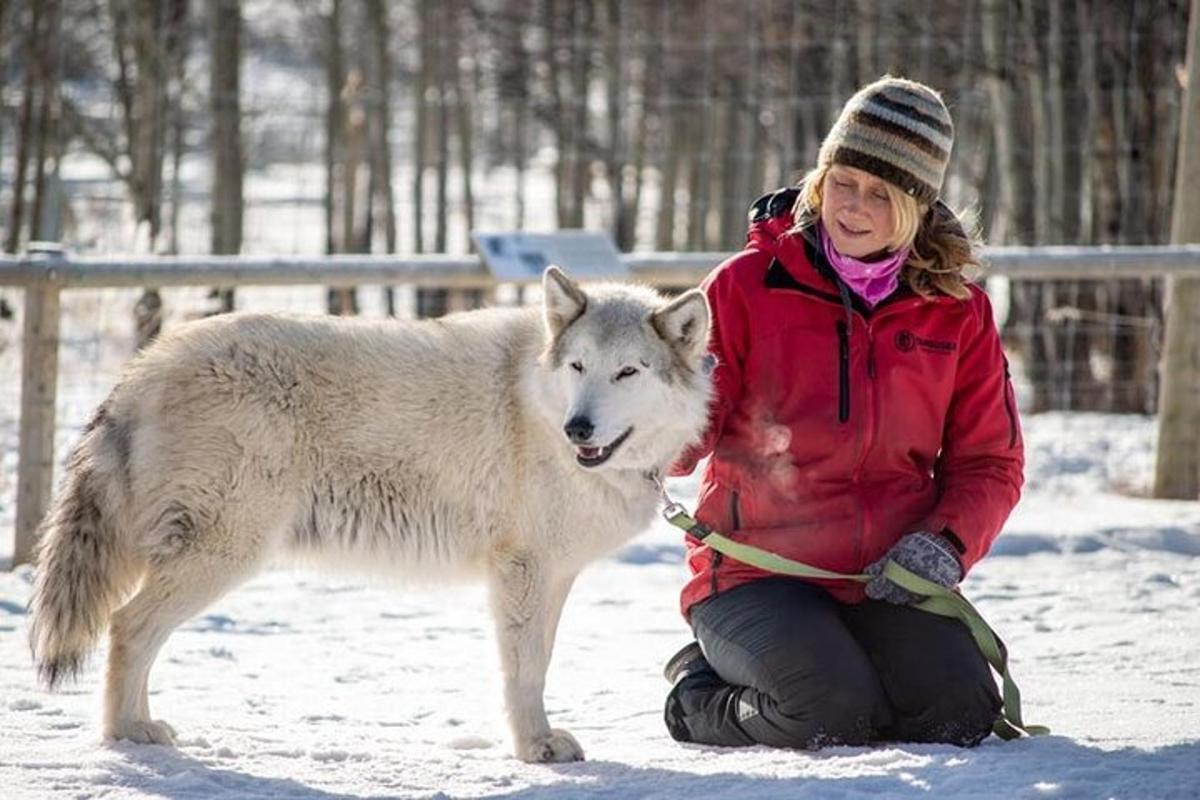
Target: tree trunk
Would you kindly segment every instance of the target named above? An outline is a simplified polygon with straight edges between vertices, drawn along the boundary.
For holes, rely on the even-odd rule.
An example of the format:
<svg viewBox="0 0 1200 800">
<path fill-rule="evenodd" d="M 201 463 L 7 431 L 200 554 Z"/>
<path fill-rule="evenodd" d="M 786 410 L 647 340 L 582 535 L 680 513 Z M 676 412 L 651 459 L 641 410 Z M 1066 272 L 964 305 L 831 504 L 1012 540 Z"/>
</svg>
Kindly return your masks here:
<svg viewBox="0 0 1200 800">
<path fill-rule="evenodd" d="M 38 52 L 44 8 L 43 4 L 33 3 L 30 25 L 25 44 L 25 76 L 16 143 L 16 159 L 10 220 L 5 249 L 9 253 L 16 253 L 20 247 L 22 227 L 24 223 L 24 210 L 26 175 L 30 152 L 33 145 L 32 135 L 35 94 L 37 90 L 37 74 Z"/>
<path fill-rule="evenodd" d="M 1200 383 L 1200 278 L 1171 279 L 1167 307 L 1162 390 L 1159 401 L 1159 428 L 1155 484 L 1155 497 L 1194 500 L 1200 497 L 1200 403 L 1195 402 Z M 1191 0 L 1188 29 L 1185 88 L 1183 94 L 1175 184 L 1171 240 L 1173 244 L 1200 243 L 1200 204 L 1195 189 L 1200 183 L 1200 0 Z"/>
<path fill-rule="evenodd" d="M 714 100 L 714 38 L 708 4 L 713 0 L 707 0 L 703 15 L 703 61 L 699 91 L 699 101 L 689 119 L 692 134 L 690 138 L 693 145 L 689 167 L 687 250 L 699 250 L 706 248 L 708 244 L 708 228 L 710 175 L 712 163 L 714 118 L 717 110 Z"/>
<path fill-rule="evenodd" d="M 470 233 L 475 229 L 475 203 L 473 185 L 474 161 L 474 123 L 472 111 L 475 100 L 474 90 L 477 64 L 474 55 L 464 61 L 462 43 L 468 40 L 467 14 L 460 11 L 455 22 L 449 48 L 452 57 L 455 104 L 455 120 L 461 173 L 464 215 L 466 224 L 464 249 L 469 252 L 472 248 Z"/>
<path fill-rule="evenodd" d="M 632 178 L 632 192 L 621 211 L 623 218 L 619 227 L 627 238 L 618 241 L 618 247 L 623 251 L 630 251 L 636 246 L 637 224 L 642 206 L 646 164 L 650 138 L 652 117 L 659 127 L 663 122 L 662 108 L 660 104 L 660 87 L 664 81 L 663 70 L 663 46 L 655 46 L 648 49 L 640 60 L 639 104 L 632 146 L 633 171 Z M 625 30 L 656 30 L 649 18 L 655 9 L 643 9 L 643 15 L 631 17 L 631 24 L 625 25 Z M 649 41 L 661 41 L 661 34 L 659 30 L 658 35 L 650 34 Z M 635 34 L 632 38 L 636 46 L 640 38 Z"/>
<path fill-rule="evenodd" d="M 622 251 L 630 249 L 632 234 L 626 227 L 624 180 L 624 144 L 622 118 L 626 111 L 626 107 L 622 63 L 623 33 L 622 27 L 623 19 L 619 0 L 605 0 L 606 19 L 605 49 L 606 53 L 606 104 L 609 147 L 606 167 L 610 199 L 610 223 L 613 240 Z"/>
<path fill-rule="evenodd" d="M 243 163 L 240 126 L 241 120 L 240 101 L 241 29 L 240 0 L 209 0 L 210 98 L 212 120 L 211 137 L 214 180 L 211 199 L 211 252 L 215 254 L 237 254 L 241 252 L 243 232 Z M 234 288 L 214 288 L 213 293 L 219 300 L 219 311 L 232 311 L 234 306 Z"/>
<path fill-rule="evenodd" d="M 47 218 L 51 207 L 56 205 L 48 195 L 57 189 L 48 183 L 46 169 L 48 151 L 52 151 L 56 159 L 58 152 L 58 120 L 60 113 L 58 98 L 60 76 L 58 70 L 61 33 L 62 10 L 59 0 L 46 0 L 44 12 L 46 33 L 45 45 L 39 48 L 38 61 L 33 66 L 37 71 L 40 94 L 35 137 L 34 176 L 34 198 L 29 220 L 29 240 L 52 238 L 56 225 Z"/>
<path fill-rule="evenodd" d="M 717 104 L 720 126 L 714 139 L 714 149 L 722 155 L 718 169 L 712 177 L 714 184 L 712 192 L 717 201 L 718 223 L 716 246 L 722 249 L 734 249 L 744 224 L 741 212 L 747 200 L 742 194 L 744 166 L 744 154 L 741 135 L 746 126 L 740 100 L 748 88 L 743 81 L 731 77 L 724 82 L 725 90 L 718 98 Z"/>
<path fill-rule="evenodd" d="M 138 73 L 133 99 L 134 138 L 131 150 L 136 214 L 147 235 L 147 252 L 156 252 L 161 227 L 162 168 L 164 149 L 165 95 L 168 76 L 162 35 L 165 31 L 166 6 L 153 0 L 136 0 L 136 11 L 132 18 L 133 46 Z"/>
<path fill-rule="evenodd" d="M 862 85 L 875 79 L 879 74 L 880 55 L 878 51 L 879 36 L 876 18 L 878 14 L 877 0 L 856 0 L 857 16 L 857 76 L 856 85 Z M 895 36 L 896 32 L 887 30 L 883 36 Z"/>
<path fill-rule="evenodd" d="M 362 152 L 356 153 L 357 159 L 351 154 L 351 139 L 355 134 L 365 138 L 365 131 L 351 131 L 352 101 L 357 100 L 356 93 L 360 88 L 361 74 L 346 68 L 342 41 L 345 7 L 342 0 L 333 0 L 326 22 L 326 76 L 328 99 L 326 122 L 326 245 L 328 253 L 352 252 L 356 249 L 354 216 L 355 206 L 355 175 Z M 351 288 L 333 286 L 327 289 L 327 313 L 335 315 L 357 314 L 357 293 Z M 361 107 L 356 112 L 361 115 Z"/>
<path fill-rule="evenodd" d="M 6 93 L 9 61 L 7 57 L 8 49 L 6 45 L 10 31 L 8 25 L 11 3 L 7 0 L 0 0 L 0 97 L 4 97 Z M 7 113 L 0 103 L 0 153 L 4 153 L 3 142 Z"/>
<path fill-rule="evenodd" d="M 324 148 L 326 189 L 324 197 L 326 254 L 338 253 L 336 222 L 337 165 L 341 159 L 344 114 L 342 105 L 341 92 L 345 79 L 341 34 L 342 0 L 333 0 L 333 4 L 325 21 L 325 46 L 324 51 L 327 104 L 325 119 L 325 144 Z"/>
<path fill-rule="evenodd" d="M 998 190 L 988 213 L 988 239 L 994 244 L 1004 244 L 1010 242 L 1015 202 L 1013 180 L 1013 151 L 1009 126 L 1013 116 L 1011 93 L 1005 72 L 1004 33 L 1006 29 L 1006 0 L 984 0 L 981 16 L 984 65 L 984 81 L 991 110 L 993 147 Z"/>
<path fill-rule="evenodd" d="M 1049 189 L 1049 159 L 1047 155 L 1046 96 L 1044 74 L 1047 70 L 1046 63 L 1052 58 L 1044 58 L 1037 41 L 1040 24 L 1036 8 L 1029 1 L 1020 4 L 1020 20 L 1023 32 L 1022 62 L 1028 65 L 1024 72 L 1028 103 L 1024 103 L 1027 113 L 1020 115 L 1028 126 L 1026 147 L 1020 148 L 1028 153 L 1028 170 L 1020 170 L 1028 176 L 1021 194 L 1027 200 L 1020 205 L 1027 210 L 1024 230 L 1026 244 L 1044 244 L 1050 194 Z"/>
<path fill-rule="evenodd" d="M 572 7 L 572 14 L 578 12 L 573 28 L 572 57 L 572 68 L 573 146 L 570 213 L 567 228 L 583 228 L 586 198 L 588 194 L 591 154 L 588 139 L 588 98 L 591 79 L 591 42 L 594 35 L 594 17 L 593 0 L 578 0 Z"/>
<path fill-rule="evenodd" d="M 170 109 L 171 156 L 172 164 L 170 194 L 169 243 L 168 251 L 172 254 L 180 253 L 179 222 L 183 192 L 180 172 L 185 144 L 184 88 L 186 79 L 186 69 L 190 38 L 187 34 L 187 3 L 178 3 L 180 15 L 173 22 L 173 37 L 177 43 L 172 49 L 172 61 L 171 65 L 173 89 L 169 105 Z"/>
<path fill-rule="evenodd" d="M 667 110 L 660 127 L 663 134 L 660 138 L 666 161 L 661 171 L 660 194 L 660 203 L 657 218 L 655 242 L 657 250 L 666 251 L 675 249 L 676 204 L 675 200 L 683 149 L 686 139 L 686 118 L 678 104 L 672 104 Z"/>
<path fill-rule="evenodd" d="M 434 13 L 435 28 L 434 39 L 437 89 L 436 186 L 434 252 L 446 253 L 448 220 L 448 193 L 450 118 L 450 101 L 448 97 L 452 90 L 452 70 L 457 72 L 457 66 L 448 52 L 448 15 L 457 12 L 446 4 L 439 4 Z"/>
<path fill-rule="evenodd" d="M 432 80 L 433 63 L 431 40 L 432 29 L 431 8 L 432 0 L 416 0 L 418 9 L 418 27 L 417 31 L 419 62 L 414 90 L 414 103 L 415 109 L 412 188 L 413 208 L 413 230 L 414 252 L 425 253 L 424 227 L 423 223 L 424 209 L 424 171 L 426 163 L 429 116 L 427 96 Z"/>
<path fill-rule="evenodd" d="M 783 83 L 784 90 L 781 104 L 777 105 L 777 119 L 779 150 L 776 186 L 793 185 L 803 168 L 796 157 L 796 149 L 799 107 L 796 101 L 802 32 L 801 28 L 803 16 L 797 3 L 789 3 L 784 6 L 788 16 L 786 28 L 787 34 L 787 56 L 784 62 L 785 77 Z"/>
<path fill-rule="evenodd" d="M 153 0 L 113 0 L 112 5 L 120 10 L 123 23 L 116 26 L 118 31 L 125 30 L 116 41 L 124 59 L 124 47 L 130 47 L 137 80 L 132 87 L 126 85 L 121 91 L 128 99 L 129 158 L 131 167 L 130 187 L 138 226 L 138 250 L 148 253 L 157 253 L 161 230 L 162 176 L 165 148 L 167 89 L 171 59 L 170 48 L 178 45 L 170 37 L 171 20 L 178 11 L 176 3 L 160 3 Z M 160 333 L 162 322 L 162 301 L 157 289 L 150 286 L 135 305 L 134 316 L 139 348 L 144 347 Z"/>
<path fill-rule="evenodd" d="M 1047 3 L 1047 39 L 1056 45 L 1047 47 L 1041 56 L 1046 66 L 1045 98 L 1045 131 L 1047 144 L 1042 157 L 1046 164 L 1046 176 L 1045 197 L 1038 216 L 1044 221 L 1040 241 L 1049 244 L 1059 244 L 1065 241 L 1063 237 L 1063 207 L 1060 200 L 1063 196 L 1065 184 L 1065 158 L 1068 145 L 1064 137 L 1064 80 L 1061 65 L 1064 61 L 1062 17 L 1064 12 L 1060 2 Z"/>
<path fill-rule="evenodd" d="M 369 126 L 371 145 L 371 167 L 372 185 L 383 215 L 385 242 L 385 253 L 396 253 L 397 239 L 397 228 L 392 177 L 392 162 L 390 149 L 391 87 L 390 24 L 384 0 L 366 0 L 367 33 L 370 40 L 371 64 L 371 83 L 376 101 L 372 104 Z M 384 303 L 388 317 L 396 316 L 394 287 L 384 286 Z"/>
</svg>

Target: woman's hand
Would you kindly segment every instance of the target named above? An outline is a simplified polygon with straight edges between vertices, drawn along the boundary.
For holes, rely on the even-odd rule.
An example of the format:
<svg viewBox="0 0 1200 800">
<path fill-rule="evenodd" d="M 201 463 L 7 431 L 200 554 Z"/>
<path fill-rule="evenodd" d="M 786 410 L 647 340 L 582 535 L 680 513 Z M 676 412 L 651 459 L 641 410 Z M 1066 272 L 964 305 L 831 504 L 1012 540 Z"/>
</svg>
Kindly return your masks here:
<svg viewBox="0 0 1200 800">
<path fill-rule="evenodd" d="M 884 557 L 867 566 L 864 571 L 876 577 L 866 584 L 865 591 L 868 597 L 897 604 L 906 605 L 919 601 L 922 597 L 894 583 L 882 575 L 886 561 L 891 560 L 919 576 L 949 588 L 954 586 L 963 578 L 963 571 L 953 545 L 946 537 L 925 531 L 906 534 L 892 547 Z"/>
</svg>

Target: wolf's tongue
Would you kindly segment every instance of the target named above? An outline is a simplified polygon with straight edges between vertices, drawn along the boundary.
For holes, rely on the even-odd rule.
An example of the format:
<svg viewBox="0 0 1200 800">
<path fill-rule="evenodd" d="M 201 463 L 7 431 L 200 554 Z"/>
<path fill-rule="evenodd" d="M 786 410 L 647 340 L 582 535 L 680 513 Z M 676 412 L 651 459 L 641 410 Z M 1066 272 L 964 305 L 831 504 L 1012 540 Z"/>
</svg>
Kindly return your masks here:
<svg viewBox="0 0 1200 800">
<path fill-rule="evenodd" d="M 589 447 L 580 447 L 578 449 L 580 454 L 585 458 L 596 458 L 600 453 L 603 448 Z"/>
</svg>

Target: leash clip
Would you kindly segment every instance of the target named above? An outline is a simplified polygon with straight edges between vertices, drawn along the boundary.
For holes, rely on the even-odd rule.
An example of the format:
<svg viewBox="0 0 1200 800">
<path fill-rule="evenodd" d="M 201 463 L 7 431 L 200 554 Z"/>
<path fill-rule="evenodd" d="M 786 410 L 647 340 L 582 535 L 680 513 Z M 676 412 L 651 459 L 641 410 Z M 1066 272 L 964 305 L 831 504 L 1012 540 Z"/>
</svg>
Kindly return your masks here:
<svg viewBox="0 0 1200 800">
<path fill-rule="evenodd" d="M 661 511 L 662 516 L 669 522 L 672 522 L 674 518 L 682 514 L 687 515 L 687 509 L 682 505 L 668 499 L 667 503 Z"/>
<path fill-rule="evenodd" d="M 676 502 L 670 497 L 660 476 L 657 470 L 646 473 L 646 477 L 655 487 L 659 495 L 665 504 L 661 512 L 663 518 L 670 522 L 676 517 L 681 514 L 686 515 L 688 514 L 687 508 L 681 504 Z"/>
</svg>

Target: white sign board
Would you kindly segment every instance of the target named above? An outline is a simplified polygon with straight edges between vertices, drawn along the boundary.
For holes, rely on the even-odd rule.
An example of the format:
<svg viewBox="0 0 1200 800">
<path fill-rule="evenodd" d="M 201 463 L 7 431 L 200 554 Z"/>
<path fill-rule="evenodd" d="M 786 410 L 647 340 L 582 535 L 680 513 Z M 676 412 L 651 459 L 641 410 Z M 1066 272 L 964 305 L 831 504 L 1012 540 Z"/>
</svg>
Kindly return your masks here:
<svg viewBox="0 0 1200 800">
<path fill-rule="evenodd" d="M 559 266 L 572 278 L 577 280 L 614 279 L 628 278 L 629 272 L 608 233 L 583 230 L 561 230 L 547 233 L 509 232 L 473 232 L 472 237 L 485 265 L 499 282 L 525 282 L 539 280 L 545 268 L 552 264 Z"/>
</svg>

